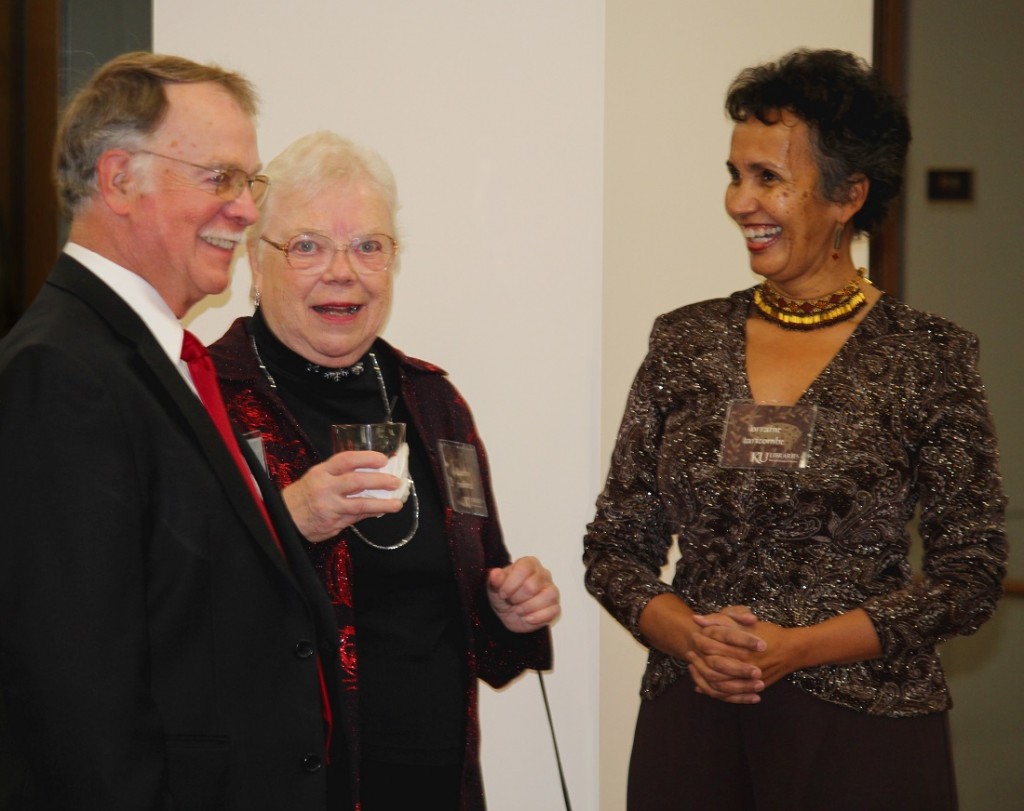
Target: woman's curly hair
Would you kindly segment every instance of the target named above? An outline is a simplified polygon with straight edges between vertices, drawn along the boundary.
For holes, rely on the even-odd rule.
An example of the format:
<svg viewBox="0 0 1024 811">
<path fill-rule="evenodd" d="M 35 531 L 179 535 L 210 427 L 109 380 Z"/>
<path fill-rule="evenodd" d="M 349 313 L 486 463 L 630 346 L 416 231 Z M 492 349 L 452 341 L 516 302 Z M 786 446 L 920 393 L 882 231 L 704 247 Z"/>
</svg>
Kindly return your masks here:
<svg viewBox="0 0 1024 811">
<path fill-rule="evenodd" d="M 752 115 L 769 126 L 778 123 L 783 110 L 795 115 L 809 127 L 811 145 L 821 177 L 820 190 L 823 198 L 832 202 L 846 201 L 851 183 L 865 176 L 870 183 L 867 199 L 852 221 L 857 232 L 870 233 L 884 221 L 892 201 L 902 189 L 904 164 L 910 140 L 910 126 L 904 107 L 877 73 L 862 59 L 845 51 L 797 49 L 776 61 L 742 70 L 728 90 L 725 107 L 731 119 L 740 123 Z"/>
</svg>

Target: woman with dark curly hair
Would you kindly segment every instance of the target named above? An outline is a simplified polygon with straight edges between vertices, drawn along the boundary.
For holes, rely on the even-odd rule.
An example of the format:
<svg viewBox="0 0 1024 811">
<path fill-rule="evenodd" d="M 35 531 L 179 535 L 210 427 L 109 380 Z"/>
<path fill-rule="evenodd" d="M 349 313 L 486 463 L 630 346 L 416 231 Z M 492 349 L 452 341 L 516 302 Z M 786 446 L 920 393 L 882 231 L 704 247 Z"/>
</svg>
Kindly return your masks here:
<svg viewBox="0 0 1024 811">
<path fill-rule="evenodd" d="M 632 811 L 821 811 L 941 811 L 958 807 L 946 719 L 951 702 L 935 645 L 953 635 L 973 633 L 994 611 L 1005 569 L 1004 507 L 993 427 L 977 369 L 977 338 L 943 318 L 914 310 L 873 287 L 851 259 L 852 238 L 878 227 L 901 186 L 910 129 L 901 105 L 865 63 L 845 51 L 799 51 L 740 73 L 728 92 L 726 107 L 734 123 L 725 208 L 742 232 L 759 285 L 724 298 L 686 306 L 656 319 L 647 356 L 634 381 L 606 483 L 585 540 L 586 588 L 650 650 L 631 760 L 627 807 Z M 911 572 L 908 524 L 918 507 L 924 554 L 920 577 Z M 658 579 L 674 535 L 681 553 L 671 586 Z"/>
</svg>

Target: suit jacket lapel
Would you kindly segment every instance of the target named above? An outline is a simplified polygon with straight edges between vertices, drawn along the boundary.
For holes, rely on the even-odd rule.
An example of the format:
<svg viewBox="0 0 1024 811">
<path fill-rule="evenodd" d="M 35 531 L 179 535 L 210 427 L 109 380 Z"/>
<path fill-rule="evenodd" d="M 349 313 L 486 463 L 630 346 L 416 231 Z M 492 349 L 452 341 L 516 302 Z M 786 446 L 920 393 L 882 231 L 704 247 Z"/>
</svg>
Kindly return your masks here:
<svg viewBox="0 0 1024 811">
<path fill-rule="evenodd" d="M 120 297 L 96 276 L 70 257 L 62 255 L 47 283 L 60 288 L 84 301 L 126 342 L 134 346 L 140 357 L 152 372 L 156 382 L 172 400 L 195 435 L 199 452 L 205 456 L 224 487 L 229 501 L 257 543 L 289 580 L 298 588 L 291 571 L 282 556 L 256 504 L 231 455 L 201 402 L 189 387 L 142 320 Z"/>
</svg>

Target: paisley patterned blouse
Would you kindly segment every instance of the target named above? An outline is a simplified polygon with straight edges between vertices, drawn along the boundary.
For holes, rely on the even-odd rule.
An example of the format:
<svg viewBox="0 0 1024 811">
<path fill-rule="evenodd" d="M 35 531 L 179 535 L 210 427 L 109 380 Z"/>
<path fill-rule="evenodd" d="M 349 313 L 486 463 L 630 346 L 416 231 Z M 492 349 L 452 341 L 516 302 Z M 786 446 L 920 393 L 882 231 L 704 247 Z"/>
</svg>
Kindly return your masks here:
<svg viewBox="0 0 1024 811">
<path fill-rule="evenodd" d="M 607 480 L 585 539 L 586 588 L 639 640 L 638 617 L 653 596 L 673 591 L 700 614 L 732 604 L 749 605 L 760 618 L 787 627 L 808 626 L 861 606 L 873 621 L 884 653 L 876 660 L 799 670 L 787 678 L 821 699 L 874 715 L 909 716 L 947 709 L 951 703 L 935 645 L 953 635 L 972 633 L 994 612 L 1005 570 L 1004 498 L 998 471 L 994 431 L 977 368 L 977 338 L 946 320 L 914 310 L 884 294 L 799 402 L 818 407 L 808 466 L 802 469 L 726 469 L 718 464 L 727 407 L 731 402 L 752 400 L 745 373 L 745 327 L 753 292 L 747 289 L 729 297 L 686 306 L 656 319 L 648 354 L 633 383 Z M 652 648 L 642 685 L 641 696 L 652 699 L 686 672 L 686 664 Z M 915 579 L 908 557 L 910 519 L 919 505 L 924 573 Z M 681 554 L 671 587 L 658 578 L 675 533 Z"/>
</svg>

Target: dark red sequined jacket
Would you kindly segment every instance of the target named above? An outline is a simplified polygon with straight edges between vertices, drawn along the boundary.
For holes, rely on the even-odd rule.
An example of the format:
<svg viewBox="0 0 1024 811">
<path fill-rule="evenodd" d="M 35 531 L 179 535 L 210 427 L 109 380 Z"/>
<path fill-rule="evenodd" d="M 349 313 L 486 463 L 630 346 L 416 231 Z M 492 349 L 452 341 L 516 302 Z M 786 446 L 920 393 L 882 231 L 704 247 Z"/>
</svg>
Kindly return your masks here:
<svg viewBox="0 0 1024 811">
<path fill-rule="evenodd" d="M 492 492 L 487 459 L 468 406 L 440 368 L 385 346 L 399 361 L 402 398 L 424 443 L 438 487 L 444 493 L 442 473 L 436 449 L 438 438 L 474 444 L 479 458 L 489 517 L 480 517 L 445 509 L 444 517 L 450 552 L 470 642 L 465 659 L 469 674 L 462 801 L 460 811 L 481 811 L 485 808 L 479 762 L 479 725 L 477 707 L 477 677 L 494 687 L 501 687 L 527 668 L 548 669 L 551 665 L 551 644 L 548 629 L 522 635 L 508 631 L 491 611 L 486 595 L 485 581 L 487 569 L 507 565 L 511 558 L 504 544 Z M 297 480 L 309 467 L 322 461 L 309 440 L 261 371 L 246 328 L 247 318 L 239 318 L 210 349 L 229 414 L 242 432 L 260 431 L 271 478 L 282 488 Z M 352 603 L 352 572 L 346 539 L 340 535 L 329 541 L 328 563 L 321 572 L 324 585 L 335 608 L 339 630 L 339 653 L 344 689 L 345 717 L 337 720 L 345 730 L 356 780 L 358 772 L 358 701 L 356 693 L 358 646 Z"/>
</svg>

